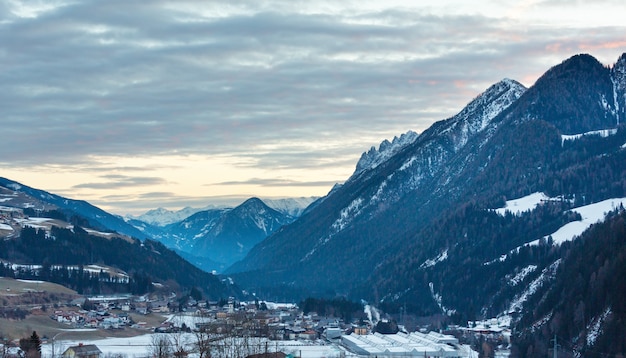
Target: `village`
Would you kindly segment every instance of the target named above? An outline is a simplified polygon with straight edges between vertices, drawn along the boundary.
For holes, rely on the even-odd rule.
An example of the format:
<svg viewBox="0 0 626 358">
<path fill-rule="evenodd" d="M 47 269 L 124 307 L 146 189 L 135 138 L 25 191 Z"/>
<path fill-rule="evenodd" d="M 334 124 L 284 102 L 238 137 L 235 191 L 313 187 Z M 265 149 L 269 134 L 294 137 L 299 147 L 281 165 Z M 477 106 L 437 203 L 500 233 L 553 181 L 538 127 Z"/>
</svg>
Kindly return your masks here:
<svg viewBox="0 0 626 358">
<path fill-rule="evenodd" d="M 401 325 L 399 331 L 382 334 L 377 327 L 390 325 L 387 319 L 369 315 L 347 322 L 335 317 L 323 317 L 314 312 L 303 313 L 296 304 L 282 304 L 264 301 L 240 302 L 232 298 L 219 301 L 197 300 L 189 296 L 183 301 L 173 293 L 135 296 L 127 295 L 81 297 L 47 311 L 49 319 L 68 327 L 55 335 L 42 337 L 42 356 L 85 357 L 109 357 L 113 351 L 89 342 L 67 341 L 64 337 L 72 332 L 97 331 L 116 332 L 131 330 L 139 335 L 152 337 L 150 342 L 143 341 L 140 354 L 129 352 L 127 348 L 117 348 L 118 356 L 155 356 L 153 351 L 159 344 L 154 337 L 166 337 L 168 356 L 184 356 L 199 357 L 200 340 L 206 339 L 212 345 L 206 349 L 219 349 L 212 356 L 222 356 L 253 357 L 257 354 L 268 353 L 285 355 L 269 355 L 260 357 L 332 357 L 424 357 L 468 357 L 479 356 L 466 344 L 462 344 L 459 338 L 471 336 L 495 340 L 507 345 L 507 330 L 499 327 L 495 321 L 492 328 L 488 322 L 479 322 L 466 329 L 453 326 L 450 332 L 440 332 L 428 331 L 427 326 L 409 334 Z M 5 343 L 3 357 L 25 357 L 15 341 Z M 164 319 L 156 325 L 155 320 L 141 319 L 160 315 Z M 234 346 L 248 347 L 246 351 L 235 350 Z M 180 337 L 186 337 L 184 345 Z"/>
</svg>

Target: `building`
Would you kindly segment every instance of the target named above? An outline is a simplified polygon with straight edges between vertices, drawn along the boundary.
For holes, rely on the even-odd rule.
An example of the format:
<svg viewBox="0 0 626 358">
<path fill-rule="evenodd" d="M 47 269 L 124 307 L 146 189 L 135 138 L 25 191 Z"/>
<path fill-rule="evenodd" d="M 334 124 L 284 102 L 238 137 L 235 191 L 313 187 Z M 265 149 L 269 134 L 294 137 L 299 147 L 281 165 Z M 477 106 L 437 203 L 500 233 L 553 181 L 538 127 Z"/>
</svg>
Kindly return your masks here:
<svg viewBox="0 0 626 358">
<path fill-rule="evenodd" d="M 467 357 L 470 352 L 470 347 L 460 345 L 455 337 L 432 332 L 427 334 L 415 332 L 410 334 L 402 333 L 387 335 L 377 333 L 365 335 L 356 335 L 358 334 L 345 335 L 341 337 L 341 343 L 344 347 L 352 352 L 361 356 L 368 356 L 381 358 L 404 357 L 447 357 L 454 358 Z"/>
<path fill-rule="evenodd" d="M 267 353 L 255 354 L 247 356 L 246 358 L 288 358 L 292 356 L 286 354 L 282 352 L 270 352 L 272 353 Z"/>
<path fill-rule="evenodd" d="M 92 344 L 88 345 L 83 345 L 82 343 L 77 346 L 70 347 L 62 353 L 62 358 L 99 358 L 102 353 L 97 346 Z"/>
</svg>

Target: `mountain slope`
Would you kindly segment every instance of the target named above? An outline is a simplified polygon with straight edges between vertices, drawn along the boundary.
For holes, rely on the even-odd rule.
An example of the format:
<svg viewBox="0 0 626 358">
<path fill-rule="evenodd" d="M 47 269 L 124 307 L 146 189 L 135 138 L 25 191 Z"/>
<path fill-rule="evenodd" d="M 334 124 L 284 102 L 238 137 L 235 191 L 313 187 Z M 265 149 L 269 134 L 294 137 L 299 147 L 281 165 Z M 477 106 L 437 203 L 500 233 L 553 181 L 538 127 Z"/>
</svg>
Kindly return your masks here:
<svg viewBox="0 0 626 358">
<path fill-rule="evenodd" d="M 223 271 L 227 266 L 240 259 L 256 244 L 281 227 L 293 221 L 296 218 L 271 208 L 258 198 L 251 198 L 235 208 L 210 209 L 198 212 L 181 221 L 161 227 L 154 226 L 138 220 L 128 221 L 138 228 L 181 254 L 206 271 Z M 276 201 L 271 204 L 282 207 L 284 211 L 297 213 L 302 210 L 302 203 L 308 203 L 313 199 L 303 198 L 299 200 L 286 200 Z"/>
<path fill-rule="evenodd" d="M 270 208 L 258 198 L 251 198 L 235 208 L 220 216 L 210 228 L 193 242 L 193 251 L 219 262 L 230 264 L 244 257 L 251 248 L 272 233 L 293 220 L 293 219 Z"/>
<path fill-rule="evenodd" d="M 55 207 L 69 217 L 76 216 L 86 219 L 91 227 L 101 230 L 111 230 L 121 234 L 140 239 L 147 239 L 148 236 L 133 226 L 127 223 L 121 218 L 111 214 L 82 200 L 74 200 L 66 198 L 40 190 L 32 188 L 8 179 L 0 177 L 0 186 L 18 193 L 22 193 L 32 198 L 29 203 L 32 207 L 36 209 L 40 207 L 44 209 L 47 207 Z M 7 206 L 11 203 L 7 201 Z M 21 205 L 21 207 L 30 207 Z"/>
<path fill-rule="evenodd" d="M 334 190 L 308 213 L 253 248 L 245 259 L 230 268 L 237 281 L 260 292 L 266 287 L 284 286 L 321 292 L 335 291 L 387 305 L 391 311 L 407 301 L 415 312 L 425 314 L 443 311 L 457 316 L 460 321 L 469 316 L 489 316 L 506 310 L 512 297 L 524 291 L 525 285 L 510 286 L 501 284 L 530 266 L 535 267 L 527 279 L 531 280 L 550 268 L 559 258 L 560 251 L 548 245 L 520 249 L 501 263 L 497 259 L 515 249 L 546 236 L 576 218 L 568 209 L 609 198 L 625 196 L 626 160 L 622 146 L 626 141 L 625 132 L 618 124 L 619 112 L 626 104 L 618 92 L 626 83 L 618 75 L 624 65 L 621 60 L 610 70 L 588 55 L 577 55 L 552 68 L 526 91 L 514 81 L 504 80 L 490 88 L 454 117 L 437 123 L 384 161 L 357 171 L 343 186 Z M 501 217 L 488 210 L 502 206 L 505 200 L 526 195 L 540 191 L 559 199 L 527 215 Z M 606 135 L 593 135 L 596 130 L 605 130 Z M 495 260 L 498 264 L 484 265 Z"/>
<path fill-rule="evenodd" d="M 573 352 L 579 356 L 618 356 L 626 351 L 626 332 L 623 327 L 626 322 L 626 301 L 623 296 L 626 289 L 626 213 L 623 210 L 605 222 L 594 225 L 578 240 L 572 242 L 555 272 L 550 284 L 541 285 L 528 301 L 526 306 L 535 308 L 526 310 L 517 324 L 516 350 L 517 355 L 522 357 L 547 356 L 550 340 L 557 336 L 564 352 Z"/>
<path fill-rule="evenodd" d="M 391 237 L 406 237 L 428 218 L 428 213 L 411 222 L 396 223 L 395 212 L 403 206 L 399 204 L 409 195 L 415 196 L 419 193 L 428 193 L 449 161 L 464 147 L 470 137 L 483 130 L 491 120 L 520 96 L 525 90 L 519 83 L 509 80 L 503 80 L 472 101 L 464 110 L 454 117 L 437 123 L 387 160 L 368 170 L 358 171 L 340 188 L 334 191 L 311 211 L 289 227 L 265 240 L 262 245 L 255 247 L 245 260 L 232 266 L 230 272 L 254 271 L 265 267 L 280 270 L 287 265 L 283 258 L 289 256 L 298 258 L 297 268 L 288 272 L 300 272 L 308 277 L 317 277 L 321 282 L 312 282 L 308 278 L 306 283 L 313 286 L 326 283 L 325 276 L 336 269 L 335 262 L 352 262 L 344 267 L 357 268 L 356 274 L 363 273 L 366 277 L 366 267 L 359 264 L 364 262 L 371 263 L 377 261 L 379 255 L 384 255 L 385 244 L 389 242 Z M 326 267 L 330 272 L 311 274 L 311 267 Z M 425 202 L 420 199 L 412 204 L 413 208 Z M 297 277 L 284 277 L 288 281 Z M 344 275 L 338 275 L 337 279 L 341 280 Z"/>
<path fill-rule="evenodd" d="M 199 287 L 211 298 L 219 298 L 241 294 L 237 288 L 223 282 L 216 276 L 200 270 L 160 243 L 147 239 L 143 241 L 113 232 L 107 228 L 103 231 L 95 230 L 85 218 L 70 210 L 71 224 L 62 208 L 49 203 L 63 198 L 30 188 L 23 190 L 24 186 L 5 179 L 6 186 L 0 187 L 0 198 L 3 204 L 0 208 L 1 239 L 0 244 L 0 275 L 18 278 L 41 279 L 59 283 L 75 289 L 81 293 L 95 294 L 117 292 L 131 292 L 140 294 L 154 290 L 153 283 L 175 290 Z M 82 202 L 76 208 L 86 207 L 96 212 L 89 204 Z M 71 200 L 67 200 L 68 206 L 73 204 Z M 104 219 L 100 224 L 108 222 Z M 30 193 L 38 195 L 33 197 Z"/>
</svg>

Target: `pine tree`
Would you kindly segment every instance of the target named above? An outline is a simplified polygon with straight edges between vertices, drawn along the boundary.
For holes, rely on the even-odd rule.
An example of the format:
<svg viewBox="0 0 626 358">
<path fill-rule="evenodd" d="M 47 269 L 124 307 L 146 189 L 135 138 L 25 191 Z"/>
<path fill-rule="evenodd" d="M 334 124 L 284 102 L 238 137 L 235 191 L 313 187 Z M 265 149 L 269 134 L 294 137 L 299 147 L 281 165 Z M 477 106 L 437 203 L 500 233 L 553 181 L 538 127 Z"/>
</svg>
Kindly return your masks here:
<svg viewBox="0 0 626 358">
<path fill-rule="evenodd" d="M 41 340 L 35 330 L 32 334 L 29 338 L 24 338 L 20 339 L 20 347 L 25 353 L 26 358 L 41 358 Z"/>
</svg>

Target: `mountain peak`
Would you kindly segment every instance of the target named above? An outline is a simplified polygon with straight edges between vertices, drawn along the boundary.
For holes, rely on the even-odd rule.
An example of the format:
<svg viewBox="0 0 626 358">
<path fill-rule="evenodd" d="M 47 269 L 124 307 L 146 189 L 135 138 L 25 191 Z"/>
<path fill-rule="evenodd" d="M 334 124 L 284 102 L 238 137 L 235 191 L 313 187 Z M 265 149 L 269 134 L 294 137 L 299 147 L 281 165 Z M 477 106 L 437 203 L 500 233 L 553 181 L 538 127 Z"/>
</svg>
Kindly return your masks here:
<svg viewBox="0 0 626 358">
<path fill-rule="evenodd" d="M 444 121 L 439 122 L 433 126 L 435 135 L 438 136 L 444 135 L 450 138 L 455 152 L 463 147 L 472 136 L 486 128 L 492 121 L 496 117 L 520 98 L 527 89 L 517 81 L 506 78 L 492 85 L 472 100 L 456 115 Z"/>
<path fill-rule="evenodd" d="M 265 207 L 269 208 L 262 200 L 257 197 L 251 197 L 235 208 L 235 209 L 241 207 Z"/>
<path fill-rule="evenodd" d="M 401 149 L 414 142 L 419 135 L 413 131 L 409 131 L 399 136 L 395 136 L 391 143 L 386 139 L 380 143 L 378 150 L 373 146 L 371 147 L 369 151 L 363 153 L 356 166 L 356 169 L 353 176 L 358 174 L 366 170 L 374 168 L 401 150 Z"/>
<path fill-rule="evenodd" d="M 514 106 L 508 117 L 515 121 L 523 121 L 533 119 L 545 121 L 556 127 L 561 134 L 578 134 L 596 130 L 615 128 L 618 119 L 614 93 L 614 84 L 610 69 L 604 66 L 592 56 L 587 54 L 578 54 L 553 67 L 540 77 L 536 82 Z"/>
</svg>

